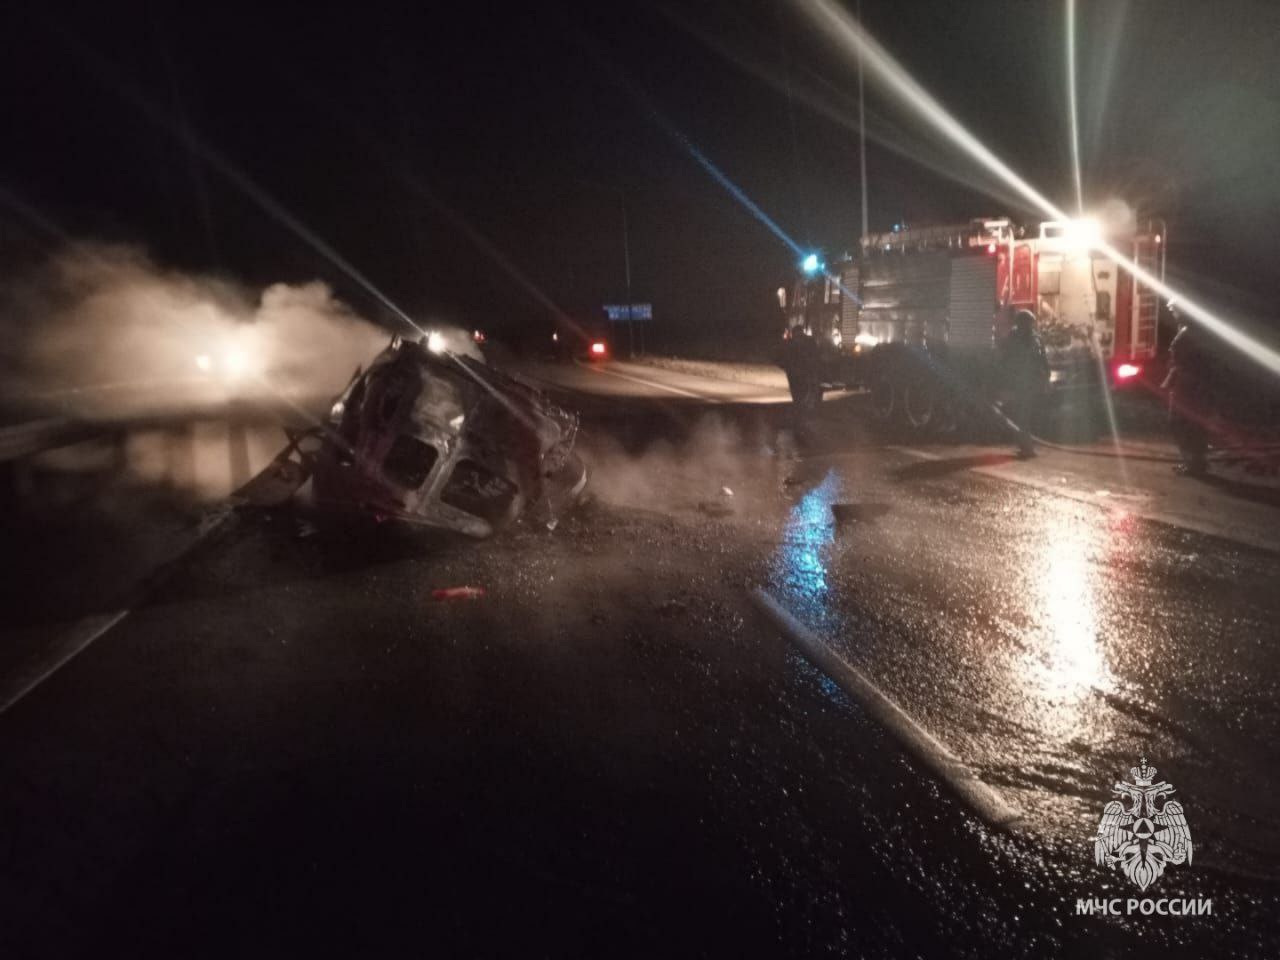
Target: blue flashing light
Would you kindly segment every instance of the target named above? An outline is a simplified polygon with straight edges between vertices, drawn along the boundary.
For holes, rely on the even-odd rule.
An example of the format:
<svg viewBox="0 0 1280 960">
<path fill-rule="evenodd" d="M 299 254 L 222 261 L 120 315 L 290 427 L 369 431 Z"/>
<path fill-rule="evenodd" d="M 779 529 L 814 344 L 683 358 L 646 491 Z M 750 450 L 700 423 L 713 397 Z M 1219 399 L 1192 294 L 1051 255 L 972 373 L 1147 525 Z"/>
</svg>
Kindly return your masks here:
<svg viewBox="0 0 1280 960">
<path fill-rule="evenodd" d="M 804 260 L 802 265 L 805 272 L 811 274 L 817 271 L 820 265 L 819 260 L 816 254 L 809 254 Z"/>
</svg>

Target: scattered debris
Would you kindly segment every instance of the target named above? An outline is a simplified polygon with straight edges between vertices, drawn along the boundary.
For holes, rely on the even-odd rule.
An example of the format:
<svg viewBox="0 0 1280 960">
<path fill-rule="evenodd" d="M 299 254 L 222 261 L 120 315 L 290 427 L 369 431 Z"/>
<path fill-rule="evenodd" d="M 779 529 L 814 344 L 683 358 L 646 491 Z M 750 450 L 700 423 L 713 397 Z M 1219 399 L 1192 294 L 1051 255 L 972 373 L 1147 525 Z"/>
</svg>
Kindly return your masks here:
<svg viewBox="0 0 1280 960">
<path fill-rule="evenodd" d="M 686 602 L 676 599 L 670 599 L 658 606 L 658 612 L 665 617 L 671 617 L 683 613 L 689 608 Z"/>
<path fill-rule="evenodd" d="M 837 525 L 872 521 L 887 514 L 890 510 L 889 504 L 881 503 L 835 503 L 831 508 L 833 516 Z"/>
<path fill-rule="evenodd" d="M 197 537 L 202 538 L 207 535 L 226 521 L 231 512 L 230 508 L 224 505 L 203 512 L 198 520 L 196 533 Z"/>
<path fill-rule="evenodd" d="M 291 444 L 264 469 L 232 494 L 233 500 L 250 504 L 256 507 L 277 507 L 288 501 L 305 482 L 310 473 L 311 465 L 306 455 L 302 455 L 300 460 L 291 459 L 295 449 L 291 438 Z"/>
<path fill-rule="evenodd" d="M 723 517 L 732 515 L 735 512 L 732 506 L 722 501 L 700 501 L 697 506 L 699 511 L 709 516 L 716 517 Z"/>
<path fill-rule="evenodd" d="M 431 596 L 432 600 L 437 601 L 468 600 L 476 600 L 484 597 L 486 593 L 485 588 L 470 586 L 455 587 L 436 589 L 432 591 Z"/>
</svg>

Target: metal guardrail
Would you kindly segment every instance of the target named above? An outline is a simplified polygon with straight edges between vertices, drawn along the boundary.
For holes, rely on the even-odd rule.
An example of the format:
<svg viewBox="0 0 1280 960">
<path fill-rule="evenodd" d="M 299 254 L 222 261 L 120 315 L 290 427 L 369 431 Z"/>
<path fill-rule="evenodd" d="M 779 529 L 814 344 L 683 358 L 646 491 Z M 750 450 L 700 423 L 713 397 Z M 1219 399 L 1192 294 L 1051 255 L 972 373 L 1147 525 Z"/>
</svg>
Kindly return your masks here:
<svg viewBox="0 0 1280 960">
<path fill-rule="evenodd" d="M 92 438 L 98 430 L 87 430 L 87 424 L 60 418 L 49 418 L 8 427 L 0 428 L 0 463 L 12 462 L 46 451 Z"/>
<path fill-rule="evenodd" d="M 18 461 L 49 451 L 89 441 L 137 431 L 168 429 L 195 423 L 228 420 L 247 425 L 270 423 L 298 425 L 306 422 L 299 410 L 319 409 L 319 401 L 311 399 L 295 404 L 232 401 L 203 407 L 187 407 L 158 410 L 126 417 L 97 419 L 85 417 L 48 417 L 0 427 L 0 464 Z"/>
</svg>

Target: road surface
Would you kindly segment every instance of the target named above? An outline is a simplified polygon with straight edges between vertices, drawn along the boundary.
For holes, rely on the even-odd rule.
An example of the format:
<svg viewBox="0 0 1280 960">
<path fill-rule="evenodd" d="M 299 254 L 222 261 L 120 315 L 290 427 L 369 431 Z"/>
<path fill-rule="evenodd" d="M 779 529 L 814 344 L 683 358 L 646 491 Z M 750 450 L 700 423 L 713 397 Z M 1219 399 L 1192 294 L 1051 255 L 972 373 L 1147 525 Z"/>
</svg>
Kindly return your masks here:
<svg viewBox="0 0 1280 960">
<path fill-rule="evenodd" d="M 0 951 L 4 956 L 147 955 L 1123 956 L 1274 956 L 1278 942 L 1277 707 L 1275 499 L 1266 486 L 1172 480 L 1167 465 L 1054 452 L 1021 464 L 1000 448 L 884 442 L 868 433 L 860 397 L 828 403 L 816 422 L 797 428 L 779 387 L 619 363 L 528 369 L 582 407 L 592 496 L 553 531 L 525 526 L 487 542 L 327 539 L 296 514 L 239 512 L 197 530 L 198 505 L 168 506 L 167 549 L 137 560 L 128 537 L 162 507 L 118 490 L 61 509 L 63 533 L 43 548 L 29 535 L 27 563 L 56 571 L 71 549 L 85 590 L 33 576 L 6 604 L 9 637 L 21 635 L 22 658 L 0 659 L 0 689 L 25 691 L 0 713 Z M 1094 836 L 1112 788 L 1146 757 L 1185 808 L 1195 853 L 1145 890 L 1094 860 Z M 1118 899 L 1213 902 L 1209 916 L 1080 916 L 1077 902 Z M 40 639 L 124 611 L 68 659 Z M 763 592 L 831 657 L 824 665 L 759 609 Z M 960 787 L 970 774 L 1019 817 L 996 825 Z M 480 600 L 433 602 L 434 588 L 483 586 Z M 950 758 L 940 766 L 922 757 L 921 736 Z"/>
</svg>

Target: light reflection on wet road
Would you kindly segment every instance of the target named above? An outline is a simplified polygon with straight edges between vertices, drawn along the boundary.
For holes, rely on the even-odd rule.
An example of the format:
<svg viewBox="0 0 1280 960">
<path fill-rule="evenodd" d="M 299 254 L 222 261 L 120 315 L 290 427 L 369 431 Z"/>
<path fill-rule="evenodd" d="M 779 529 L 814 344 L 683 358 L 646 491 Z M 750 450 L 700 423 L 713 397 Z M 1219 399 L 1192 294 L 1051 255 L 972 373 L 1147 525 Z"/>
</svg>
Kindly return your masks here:
<svg viewBox="0 0 1280 960">
<path fill-rule="evenodd" d="M 1214 876 L 1230 919 L 1121 930 L 1155 949 L 1252 938 L 1256 956 L 1277 898 L 1238 876 L 1272 877 L 1280 846 L 1274 819 L 1278 702 L 1272 626 L 1280 615 L 1274 557 L 971 472 L 999 454 L 919 463 L 879 446 L 796 461 L 797 448 L 756 419 L 697 418 L 674 440 L 671 410 L 584 428 L 595 494 L 552 533 L 526 528 L 481 544 L 378 549 L 301 534 L 287 517 L 249 517 L 159 597 L 7 718 L 0 781 L 20 784 L 0 802 L 4 822 L 19 825 L 11 901 L 35 918 L 23 929 L 98 932 L 82 918 L 108 914 L 131 927 L 136 902 L 159 917 L 160 936 L 177 936 L 188 904 L 207 904 L 207 926 L 235 934 L 224 915 L 274 909 L 277 889 L 292 899 L 302 937 L 330 940 L 318 918 L 337 917 L 350 929 L 386 929 L 385 903 L 416 925 L 430 908 L 462 929 L 533 931 L 534 952 L 568 956 L 586 896 L 612 946 L 642 942 L 639 956 L 660 952 L 693 924 L 715 941 L 682 940 L 687 953 L 744 955 L 786 943 L 791 955 L 1055 956 L 1108 932 L 1071 916 L 1075 897 L 1128 893 L 1093 862 L 1092 837 L 1111 786 L 1144 753 L 1179 792 L 1196 838 L 1195 867 L 1163 878 L 1162 896 L 1207 896 Z M 1026 814 L 1032 837 L 996 835 L 975 821 L 840 689 L 753 615 L 745 595 L 761 584 Z M 430 585 L 484 584 L 483 602 L 445 605 L 427 599 Z M 59 859 L 30 838 L 63 838 L 67 822 L 77 825 Z M 119 883 L 113 865 L 137 860 L 146 874 Z M 209 839 L 195 860 L 174 835 Z M 244 883 L 266 861 L 270 891 Z M 246 824 L 237 844 L 225 842 L 224 823 Z M 565 924 L 536 939 L 547 916 Z"/>
<path fill-rule="evenodd" d="M 1272 583 L 1274 558 L 1221 541 L 958 471 L 913 471 L 878 452 L 805 463 L 804 484 L 796 488 L 771 563 L 772 587 L 784 604 L 1015 804 L 1033 812 L 1035 832 L 1073 842 L 1090 836 L 1113 781 L 1143 753 L 1153 756 L 1199 816 L 1204 845 L 1196 861 L 1267 876 L 1280 836 L 1255 810 L 1246 813 L 1231 795 L 1270 788 L 1276 717 L 1259 688 L 1276 692 L 1272 652 L 1261 642 L 1280 613 Z M 843 503 L 855 519 L 837 524 L 831 506 Z M 860 506 L 892 504 L 883 517 Z M 1241 716 L 1244 701 L 1258 706 Z"/>
<path fill-rule="evenodd" d="M 827 571 L 828 554 L 834 538 L 834 524 L 832 506 L 841 489 L 840 474 L 832 467 L 817 485 L 806 491 L 790 511 L 783 529 L 780 547 L 773 559 L 773 574 L 786 588 L 793 610 L 802 611 L 811 626 L 825 625 L 824 618 L 830 610 Z"/>
<path fill-rule="evenodd" d="M 1048 499 L 1042 506 L 1042 524 L 1037 535 L 1021 545 L 1022 555 L 1015 563 L 1027 572 L 1011 583 L 1011 595 L 1024 599 L 1025 625 L 1022 635 L 1023 650 L 1011 666 L 1008 681 L 1009 695 L 1018 699 L 1018 710 L 1023 722 L 1038 731 L 1045 745 L 1054 752 L 1092 742 L 1105 743 L 1113 734 L 1108 713 L 1098 709 L 1099 697 L 1115 692 L 1117 681 L 1110 667 L 1108 642 L 1103 630 L 1101 609 L 1119 586 L 1110 568 L 1115 544 L 1105 516 L 1091 517 L 1070 502 Z"/>
</svg>

